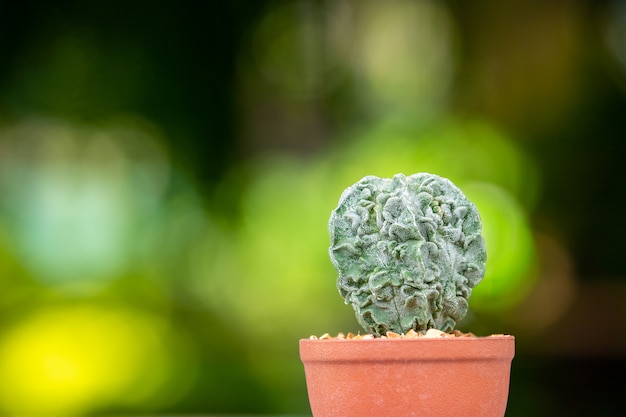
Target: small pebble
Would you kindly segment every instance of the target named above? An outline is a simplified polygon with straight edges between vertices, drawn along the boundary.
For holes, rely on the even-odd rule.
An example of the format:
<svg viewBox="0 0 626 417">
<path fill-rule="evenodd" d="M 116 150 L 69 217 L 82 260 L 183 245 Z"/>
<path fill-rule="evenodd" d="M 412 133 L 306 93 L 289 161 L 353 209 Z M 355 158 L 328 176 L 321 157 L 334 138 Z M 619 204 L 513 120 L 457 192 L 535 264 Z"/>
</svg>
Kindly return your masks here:
<svg viewBox="0 0 626 417">
<path fill-rule="evenodd" d="M 414 329 L 411 329 L 404 334 L 400 334 L 392 331 L 387 332 L 386 335 L 379 337 L 384 339 L 421 338 L 423 337 L 428 338 L 438 338 L 461 337 L 477 337 L 472 333 L 464 333 L 458 330 L 453 330 L 450 334 L 434 328 L 430 328 L 424 333 L 415 331 Z M 346 334 L 339 332 L 336 336 L 332 336 L 328 333 L 324 333 L 322 336 L 318 337 L 314 335 L 310 336 L 309 339 L 314 340 L 326 340 L 330 339 L 351 340 L 372 339 L 377 338 L 372 334 L 355 334 L 351 332 Z M 505 336 L 502 334 L 493 334 L 492 336 Z"/>
</svg>

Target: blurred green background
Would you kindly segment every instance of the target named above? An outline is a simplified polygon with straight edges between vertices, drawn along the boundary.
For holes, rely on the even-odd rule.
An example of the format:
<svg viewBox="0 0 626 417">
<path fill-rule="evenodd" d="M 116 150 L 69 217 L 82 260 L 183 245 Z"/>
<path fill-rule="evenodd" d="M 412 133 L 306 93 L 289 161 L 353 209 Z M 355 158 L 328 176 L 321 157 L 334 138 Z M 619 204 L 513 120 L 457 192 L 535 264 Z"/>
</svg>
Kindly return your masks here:
<svg viewBox="0 0 626 417">
<path fill-rule="evenodd" d="M 315 334 L 359 331 L 352 311 L 338 295 L 328 254 L 327 220 L 343 189 L 366 175 L 430 172 L 450 178 L 476 203 L 482 215 L 489 257 L 486 276 L 470 299 L 471 312 L 458 328 L 478 334 L 509 333 L 518 338 L 507 416 L 621 416 L 621 387 L 613 382 L 626 372 L 626 277 L 623 266 L 626 243 L 626 175 L 621 144 L 626 138 L 626 3 L 616 1 L 356 0 L 227 1 L 198 6 L 188 2 L 66 1 L 0 3 L 0 416 L 71 416 L 205 414 L 309 415 L 297 340 Z"/>
</svg>

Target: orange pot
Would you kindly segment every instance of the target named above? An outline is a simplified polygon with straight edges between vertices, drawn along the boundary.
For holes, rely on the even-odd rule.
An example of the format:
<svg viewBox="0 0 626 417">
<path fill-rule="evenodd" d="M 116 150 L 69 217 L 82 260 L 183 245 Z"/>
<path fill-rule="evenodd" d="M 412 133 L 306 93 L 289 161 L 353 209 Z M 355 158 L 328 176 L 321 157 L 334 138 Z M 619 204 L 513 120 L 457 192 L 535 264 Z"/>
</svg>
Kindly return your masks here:
<svg viewBox="0 0 626 417">
<path fill-rule="evenodd" d="M 491 336 L 486 337 L 459 337 L 383 339 L 352 339 L 300 340 L 300 356 L 304 366 L 310 405 L 314 417 L 447 417 L 451 416 L 476 417 L 504 417 L 508 397 L 511 362 L 514 355 L 514 336 Z"/>
</svg>

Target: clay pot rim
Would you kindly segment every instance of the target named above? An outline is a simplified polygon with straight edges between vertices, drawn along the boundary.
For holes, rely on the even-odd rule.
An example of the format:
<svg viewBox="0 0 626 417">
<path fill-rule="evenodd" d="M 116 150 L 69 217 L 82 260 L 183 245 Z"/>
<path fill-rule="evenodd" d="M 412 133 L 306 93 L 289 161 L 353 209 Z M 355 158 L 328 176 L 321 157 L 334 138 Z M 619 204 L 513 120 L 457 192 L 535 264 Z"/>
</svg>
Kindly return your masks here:
<svg viewBox="0 0 626 417">
<path fill-rule="evenodd" d="M 514 355 L 514 350 L 515 337 L 511 335 L 493 335 L 481 337 L 443 337 L 429 338 L 425 337 L 411 338 L 337 339 L 299 339 L 300 356 L 303 361 L 350 361 L 354 362 L 396 360 L 444 360 L 452 358 L 456 360 L 465 359 L 512 359 Z"/>
</svg>

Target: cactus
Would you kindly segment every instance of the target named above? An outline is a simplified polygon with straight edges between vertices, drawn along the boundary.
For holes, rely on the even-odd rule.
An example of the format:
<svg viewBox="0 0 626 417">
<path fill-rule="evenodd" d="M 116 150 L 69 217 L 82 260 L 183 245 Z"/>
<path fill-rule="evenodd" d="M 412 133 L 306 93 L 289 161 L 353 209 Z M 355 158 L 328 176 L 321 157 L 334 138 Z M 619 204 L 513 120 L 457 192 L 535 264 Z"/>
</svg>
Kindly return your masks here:
<svg viewBox="0 0 626 417">
<path fill-rule="evenodd" d="M 337 286 L 347 305 L 351 304 L 362 327 L 376 336 L 382 336 L 388 332 L 405 333 L 411 329 L 422 333 L 433 327 L 445 332 L 452 331 L 458 321 L 465 317 L 472 288 L 480 282 L 484 275 L 486 256 L 485 244 L 481 232 L 482 225 L 478 211 L 457 186 L 447 179 L 429 173 L 419 173 L 409 176 L 398 174 L 391 178 L 365 177 L 344 191 L 336 208 L 332 211 L 329 222 L 331 244 L 329 250 L 331 260 L 338 273 Z"/>
</svg>

